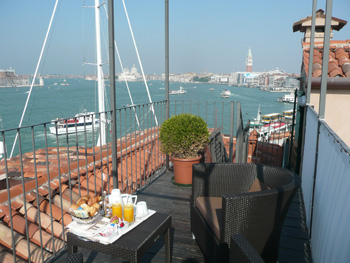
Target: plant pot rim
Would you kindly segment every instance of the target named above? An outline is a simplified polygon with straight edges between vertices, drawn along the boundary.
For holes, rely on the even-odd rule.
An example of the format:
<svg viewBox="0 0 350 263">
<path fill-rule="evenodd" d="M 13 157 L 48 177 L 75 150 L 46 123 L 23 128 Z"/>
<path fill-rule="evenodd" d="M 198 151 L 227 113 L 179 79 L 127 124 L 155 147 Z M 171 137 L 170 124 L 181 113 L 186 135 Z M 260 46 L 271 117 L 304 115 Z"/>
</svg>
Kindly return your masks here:
<svg viewBox="0 0 350 263">
<path fill-rule="evenodd" d="M 172 157 L 171 156 L 171 160 L 179 161 L 188 162 L 192 162 L 190 161 L 201 159 L 202 156 L 200 155 L 197 156 L 199 157 L 187 159 Z"/>
</svg>

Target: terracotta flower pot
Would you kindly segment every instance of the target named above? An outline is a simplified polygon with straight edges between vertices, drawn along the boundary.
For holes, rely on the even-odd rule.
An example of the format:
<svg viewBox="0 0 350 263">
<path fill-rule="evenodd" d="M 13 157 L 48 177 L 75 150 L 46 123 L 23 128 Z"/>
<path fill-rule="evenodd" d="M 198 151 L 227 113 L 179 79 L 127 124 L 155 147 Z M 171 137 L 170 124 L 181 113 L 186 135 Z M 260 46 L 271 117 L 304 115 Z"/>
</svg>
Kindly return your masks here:
<svg viewBox="0 0 350 263">
<path fill-rule="evenodd" d="M 189 159 L 171 158 L 172 164 L 173 162 L 174 172 L 174 177 L 175 183 L 179 184 L 183 184 L 187 185 L 192 184 L 192 165 L 200 162 L 201 156 L 196 157 L 198 158 Z"/>
</svg>

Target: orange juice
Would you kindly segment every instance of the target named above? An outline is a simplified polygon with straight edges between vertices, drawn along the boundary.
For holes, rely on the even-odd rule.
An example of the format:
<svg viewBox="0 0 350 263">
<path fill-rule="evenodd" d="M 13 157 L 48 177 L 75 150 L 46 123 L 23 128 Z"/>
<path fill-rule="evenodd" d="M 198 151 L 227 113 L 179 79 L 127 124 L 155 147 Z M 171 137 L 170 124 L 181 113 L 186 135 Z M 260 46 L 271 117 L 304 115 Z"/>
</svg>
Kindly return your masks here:
<svg viewBox="0 0 350 263">
<path fill-rule="evenodd" d="M 118 203 L 116 203 L 112 205 L 112 216 L 117 216 L 118 218 L 122 218 L 122 204 Z"/>
<path fill-rule="evenodd" d="M 126 204 L 124 207 L 124 220 L 130 223 L 134 220 L 134 205 L 132 204 Z"/>
</svg>

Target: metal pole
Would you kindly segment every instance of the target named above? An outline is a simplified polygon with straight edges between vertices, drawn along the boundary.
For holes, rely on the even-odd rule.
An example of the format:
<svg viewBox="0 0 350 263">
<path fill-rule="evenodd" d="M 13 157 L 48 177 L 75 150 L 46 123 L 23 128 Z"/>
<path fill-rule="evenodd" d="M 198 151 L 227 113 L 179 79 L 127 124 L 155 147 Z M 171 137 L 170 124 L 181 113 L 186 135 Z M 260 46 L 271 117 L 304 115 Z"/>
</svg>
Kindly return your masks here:
<svg viewBox="0 0 350 263">
<path fill-rule="evenodd" d="M 322 66 L 321 85 L 319 105 L 319 111 L 317 133 L 317 138 L 315 154 L 315 160 L 313 186 L 312 198 L 311 203 L 310 228 L 309 236 L 311 240 L 313 228 L 313 218 L 315 198 L 316 182 L 317 177 L 318 157 L 318 152 L 320 144 L 320 132 L 321 120 L 324 120 L 325 112 L 326 95 L 327 89 L 328 71 L 329 53 L 330 39 L 330 35 L 332 12 L 332 6 L 333 0 L 326 0 L 326 17 L 324 38 L 323 57 Z"/>
<path fill-rule="evenodd" d="M 112 170 L 113 184 L 113 188 L 118 188 L 118 183 L 117 160 L 117 145 L 116 140 L 117 142 L 116 123 L 116 103 L 115 80 L 115 61 L 114 38 L 114 0 L 108 0 L 108 17 L 109 15 L 108 24 L 109 48 L 109 69 L 110 89 L 111 109 L 112 107 L 111 116 L 111 126 L 112 134 L 111 139 L 112 147 L 111 145 L 112 151 Z"/>
<path fill-rule="evenodd" d="M 327 0 L 326 5 L 326 19 L 325 26 L 323 54 L 322 68 L 321 83 L 320 95 L 319 106 L 319 119 L 324 119 L 325 117 L 325 110 L 326 98 L 327 88 L 328 72 L 329 54 L 330 40 L 331 26 L 332 10 L 332 6 L 333 0 Z"/>
<path fill-rule="evenodd" d="M 166 119 L 169 119 L 170 115 L 169 106 L 169 0 L 165 0 L 165 89 L 166 109 Z M 166 168 L 168 171 L 169 167 L 169 155 L 166 155 Z"/>
<path fill-rule="evenodd" d="M 309 62 L 308 72 L 307 89 L 307 97 L 306 95 L 307 102 L 305 103 L 310 104 L 311 85 L 312 79 L 312 69 L 313 63 L 314 45 L 315 28 L 316 12 L 317 4 L 317 0 L 313 0 L 312 16 L 311 35 L 310 45 Z"/>
</svg>

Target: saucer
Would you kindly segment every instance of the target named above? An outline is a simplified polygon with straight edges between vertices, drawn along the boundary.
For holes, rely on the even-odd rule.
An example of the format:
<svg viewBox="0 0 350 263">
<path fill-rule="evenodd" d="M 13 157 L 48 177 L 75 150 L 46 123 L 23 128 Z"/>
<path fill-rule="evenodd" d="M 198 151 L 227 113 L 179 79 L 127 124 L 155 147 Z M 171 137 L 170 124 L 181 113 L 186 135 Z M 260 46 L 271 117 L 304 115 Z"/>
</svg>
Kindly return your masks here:
<svg viewBox="0 0 350 263">
<path fill-rule="evenodd" d="M 149 211 L 147 211 L 147 212 L 141 215 L 137 215 L 136 213 L 136 217 L 139 218 L 143 217 L 149 214 Z"/>
</svg>

